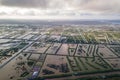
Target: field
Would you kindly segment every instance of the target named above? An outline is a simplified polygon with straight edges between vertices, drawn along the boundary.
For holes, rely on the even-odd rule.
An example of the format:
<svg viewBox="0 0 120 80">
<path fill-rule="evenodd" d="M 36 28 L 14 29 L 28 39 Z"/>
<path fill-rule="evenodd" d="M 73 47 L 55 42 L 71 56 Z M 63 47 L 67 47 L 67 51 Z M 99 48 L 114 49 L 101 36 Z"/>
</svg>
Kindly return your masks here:
<svg viewBox="0 0 120 80">
<path fill-rule="evenodd" d="M 88 78 L 89 77 L 94 77 L 90 79 L 91 80 L 99 80 L 110 75 L 120 75 L 120 40 L 119 31 L 114 27 L 112 27 L 112 31 L 110 25 L 104 29 L 102 28 L 104 27 L 94 27 L 96 26 L 95 24 L 93 28 L 86 25 L 80 25 L 82 26 L 78 26 L 62 27 L 64 26 L 56 27 L 49 27 L 45 28 L 45 27 L 38 28 L 38 27 L 34 28 L 32 27 L 26 29 L 28 30 L 24 30 L 27 28 L 14 28 L 14 27 L 6 29 L 6 31 L 5 32 L 0 30 L 1 31 L 0 36 L 0 80 L 36 80 L 38 77 L 38 80 L 73 80 L 78 79 L 89 80 Z"/>
</svg>

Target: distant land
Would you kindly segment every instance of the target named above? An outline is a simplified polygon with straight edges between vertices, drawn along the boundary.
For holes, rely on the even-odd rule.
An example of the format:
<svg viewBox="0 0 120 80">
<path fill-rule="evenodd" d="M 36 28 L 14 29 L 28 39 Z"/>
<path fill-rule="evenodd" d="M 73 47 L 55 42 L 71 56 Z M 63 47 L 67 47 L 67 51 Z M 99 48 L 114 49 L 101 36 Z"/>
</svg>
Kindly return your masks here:
<svg viewBox="0 0 120 80">
<path fill-rule="evenodd" d="M 0 24 L 24 24 L 28 25 L 32 24 L 45 25 L 66 25 L 64 24 L 69 25 L 69 24 L 72 25 L 70 24 L 81 25 L 79 24 L 88 25 L 88 24 L 91 25 L 105 24 L 120 24 L 120 20 L 36 20 L 28 19 L 30 20 L 26 19 L 0 19 Z"/>
</svg>

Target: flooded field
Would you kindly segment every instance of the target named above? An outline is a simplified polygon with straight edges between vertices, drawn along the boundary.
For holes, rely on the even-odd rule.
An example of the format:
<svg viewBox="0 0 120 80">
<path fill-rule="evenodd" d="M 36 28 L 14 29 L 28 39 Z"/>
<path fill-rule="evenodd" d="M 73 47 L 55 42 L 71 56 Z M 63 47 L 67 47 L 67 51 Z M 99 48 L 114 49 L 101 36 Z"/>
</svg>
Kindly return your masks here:
<svg viewBox="0 0 120 80">
<path fill-rule="evenodd" d="M 46 26 L 47 28 L 42 27 L 38 27 L 38 26 L 34 28 L 33 27 L 15 28 L 14 27 L 6 29 L 6 31 L 1 31 L 0 36 L 0 80 L 68 80 L 73 79 L 80 78 L 91 76 L 98 78 L 102 80 L 106 78 L 108 74 L 120 75 L 120 39 L 118 30 L 113 28 L 114 27 L 106 27 L 106 30 L 101 27 L 91 27 L 83 25 L 79 27 L 78 26 L 64 27 L 63 26 L 57 27 L 50 27 Z M 110 30 L 112 29 L 113 31 Z"/>
</svg>

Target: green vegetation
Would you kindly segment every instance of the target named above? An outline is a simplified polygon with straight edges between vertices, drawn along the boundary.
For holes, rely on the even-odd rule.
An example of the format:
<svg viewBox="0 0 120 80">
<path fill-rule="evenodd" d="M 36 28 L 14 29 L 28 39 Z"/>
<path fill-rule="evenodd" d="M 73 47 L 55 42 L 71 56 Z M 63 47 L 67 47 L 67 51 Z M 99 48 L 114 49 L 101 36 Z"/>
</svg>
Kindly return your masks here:
<svg viewBox="0 0 120 80">
<path fill-rule="evenodd" d="M 30 72 L 25 72 L 21 74 L 20 77 L 26 77 L 29 73 Z"/>
</svg>

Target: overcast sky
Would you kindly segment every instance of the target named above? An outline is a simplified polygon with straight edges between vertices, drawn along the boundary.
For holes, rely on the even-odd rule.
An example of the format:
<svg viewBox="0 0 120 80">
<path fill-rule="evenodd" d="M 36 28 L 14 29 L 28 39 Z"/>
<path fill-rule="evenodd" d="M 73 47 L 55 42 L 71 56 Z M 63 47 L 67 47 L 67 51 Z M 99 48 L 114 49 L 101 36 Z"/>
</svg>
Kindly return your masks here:
<svg viewBox="0 0 120 80">
<path fill-rule="evenodd" d="M 120 19 L 120 0 L 0 0 L 0 18 L 17 18 L 22 19 L 20 18 L 27 19 Z"/>
</svg>

